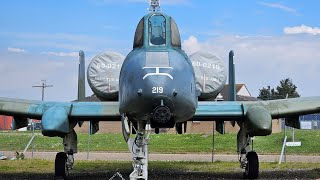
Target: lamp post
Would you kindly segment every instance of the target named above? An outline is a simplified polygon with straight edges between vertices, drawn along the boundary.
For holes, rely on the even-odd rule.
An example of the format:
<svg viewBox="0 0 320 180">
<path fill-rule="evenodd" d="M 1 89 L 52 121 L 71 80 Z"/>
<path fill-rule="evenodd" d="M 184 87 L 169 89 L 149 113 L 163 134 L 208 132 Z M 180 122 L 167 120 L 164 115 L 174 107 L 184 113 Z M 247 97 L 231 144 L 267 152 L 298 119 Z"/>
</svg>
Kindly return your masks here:
<svg viewBox="0 0 320 180">
<path fill-rule="evenodd" d="M 44 92 L 45 88 L 49 87 L 53 87 L 53 85 L 48 85 L 46 84 L 46 80 L 40 80 L 42 81 L 42 85 L 31 86 L 34 87 L 42 88 L 42 101 L 44 101 Z"/>
<path fill-rule="evenodd" d="M 53 87 L 53 85 L 48 85 L 46 84 L 46 80 L 40 80 L 42 81 L 42 85 L 36 85 L 31 87 L 35 88 L 34 87 L 38 88 L 42 88 L 42 101 L 44 101 L 44 92 L 45 88 L 49 87 Z M 32 118 L 31 122 L 32 128 L 32 138 L 34 138 L 34 123 Z M 32 140 L 32 157 L 33 159 L 34 151 L 34 144 Z"/>
</svg>

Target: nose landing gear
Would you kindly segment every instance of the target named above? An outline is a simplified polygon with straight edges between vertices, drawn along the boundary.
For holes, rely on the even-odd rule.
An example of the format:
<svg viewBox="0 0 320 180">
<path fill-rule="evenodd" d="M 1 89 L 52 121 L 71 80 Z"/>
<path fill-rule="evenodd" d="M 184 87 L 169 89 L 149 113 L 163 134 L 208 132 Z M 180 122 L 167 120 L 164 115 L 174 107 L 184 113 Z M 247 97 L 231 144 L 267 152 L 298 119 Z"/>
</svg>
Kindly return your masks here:
<svg viewBox="0 0 320 180">
<path fill-rule="evenodd" d="M 143 128 L 142 128 L 144 123 L 142 122 L 138 122 L 138 125 L 137 134 L 135 138 L 129 138 L 127 143 L 130 151 L 133 158 L 133 171 L 130 175 L 130 180 L 136 180 L 140 179 L 147 180 L 148 178 L 148 152 L 149 136 L 151 132 L 151 128 L 149 123 Z"/>
</svg>

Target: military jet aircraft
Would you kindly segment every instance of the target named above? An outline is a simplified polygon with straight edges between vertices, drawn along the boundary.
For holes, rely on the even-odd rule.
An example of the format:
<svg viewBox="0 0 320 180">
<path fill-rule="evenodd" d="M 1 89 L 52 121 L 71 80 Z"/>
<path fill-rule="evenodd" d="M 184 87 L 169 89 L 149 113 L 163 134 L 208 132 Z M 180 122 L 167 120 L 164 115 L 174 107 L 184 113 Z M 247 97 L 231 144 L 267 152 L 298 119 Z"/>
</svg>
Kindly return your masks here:
<svg viewBox="0 0 320 180">
<path fill-rule="evenodd" d="M 237 137 L 237 147 L 240 165 L 245 171 L 245 177 L 250 179 L 257 178 L 259 173 L 259 162 L 257 153 L 250 146 L 253 142 L 251 137 L 271 135 L 272 129 L 272 119 L 285 117 L 288 125 L 299 128 L 299 115 L 315 113 L 320 112 L 320 97 L 301 98 L 278 100 L 247 102 L 226 101 L 222 102 L 209 100 L 215 99 L 226 83 L 226 72 L 223 63 L 210 53 L 197 53 L 188 57 L 181 48 L 181 42 L 178 28 L 173 18 L 159 11 L 159 2 L 155 0 L 151 2 L 150 12 L 141 19 L 137 26 L 134 38 L 133 49 L 125 58 L 116 53 L 109 53 L 96 56 L 91 62 L 88 68 L 87 75 L 89 84 L 93 91 L 102 102 L 54 102 L 26 100 L 11 98 L 0 98 L 0 114 L 14 116 L 13 129 L 20 128 L 26 126 L 29 118 L 42 120 L 42 135 L 52 137 L 59 137 L 63 138 L 64 152 L 57 153 L 55 161 L 55 177 L 61 177 L 66 178 L 69 170 L 73 168 L 74 160 L 73 156 L 77 151 L 77 137 L 74 128 L 77 124 L 81 125 L 83 121 L 90 121 L 92 134 L 98 130 L 99 121 L 112 121 L 117 120 L 122 121 L 122 132 L 125 140 L 133 157 L 133 171 L 130 175 L 130 179 L 148 179 L 148 146 L 150 131 L 153 127 L 158 134 L 160 128 L 171 128 L 176 127 L 178 133 L 182 133 L 182 124 L 188 120 L 205 121 L 217 121 L 217 131 L 223 133 L 224 121 L 236 122 L 240 127 Z M 80 50 L 80 56 L 78 90 L 78 101 L 84 100 L 84 82 L 85 78 L 84 61 L 84 53 Z M 229 79 L 234 85 L 234 73 L 232 61 Z M 231 86 L 231 97 L 235 97 L 234 86 Z M 112 76 L 112 72 L 119 72 L 119 77 Z M 233 59 L 233 51 L 229 55 L 231 60 Z M 134 138 L 130 138 L 130 134 L 136 134 Z"/>
</svg>

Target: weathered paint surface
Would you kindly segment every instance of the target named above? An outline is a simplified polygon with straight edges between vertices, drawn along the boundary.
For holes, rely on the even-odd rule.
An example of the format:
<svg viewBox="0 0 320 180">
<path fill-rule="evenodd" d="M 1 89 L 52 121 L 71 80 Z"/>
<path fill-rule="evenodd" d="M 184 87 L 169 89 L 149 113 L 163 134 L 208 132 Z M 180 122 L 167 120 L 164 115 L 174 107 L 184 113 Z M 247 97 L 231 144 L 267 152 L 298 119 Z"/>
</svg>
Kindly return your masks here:
<svg viewBox="0 0 320 180">
<path fill-rule="evenodd" d="M 44 113 L 42 117 L 42 134 L 46 136 L 55 136 L 64 137 L 68 132 L 69 134 L 70 123 L 68 118 L 69 110 L 70 112 L 70 107 L 66 108 L 62 106 L 53 106 L 44 112 Z"/>
<path fill-rule="evenodd" d="M 232 118 L 233 120 L 236 119 L 240 119 L 244 117 L 244 115 L 243 104 L 240 102 L 236 102 L 232 101 L 228 102 L 211 102 L 206 101 L 202 102 L 198 102 L 198 107 L 195 114 L 193 118 L 193 120 L 205 120 L 210 121 L 218 119 L 227 119 Z"/>
<path fill-rule="evenodd" d="M 68 109 L 68 116 L 69 120 L 77 119 L 92 120 L 100 120 L 105 121 L 111 120 L 117 120 L 120 118 L 118 102 L 45 102 L 39 101 L 27 100 L 8 98 L 0 98 L 0 114 L 12 116 L 32 118 L 41 120 L 44 113 L 50 108 L 54 106 L 63 108 Z"/>
<path fill-rule="evenodd" d="M 194 118 L 197 119 L 201 119 L 206 117 L 216 118 L 224 118 L 228 121 L 228 118 L 237 118 L 242 119 L 246 117 L 246 112 L 249 107 L 258 105 L 263 107 L 268 110 L 272 117 L 273 118 L 288 117 L 298 115 L 317 113 L 320 112 L 320 97 L 310 97 L 306 98 L 298 98 L 266 101 L 244 102 L 199 102 Z M 119 109 L 119 102 L 47 102 L 7 98 L 0 98 L 0 114 L 4 115 L 24 117 L 40 119 L 45 111 L 52 106 L 71 107 L 69 114 L 70 120 L 79 118 L 89 120 L 94 120 L 107 121 L 111 118 L 120 118 Z"/>
<path fill-rule="evenodd" d="M 320 111 L 320 97 L 306 97 L 302 98 L 294 98 L 288 99 L 272 100 L 266 101 L 246 102 L 242 102 L 244 107 L 244 112 L 246 112 L 249 107 L 255 105 L 259 105 L 267 109 L 270 113 L 273 119 L 285 117 L 290 117 L 308 114 L 319 113 Z"/>
</svg>

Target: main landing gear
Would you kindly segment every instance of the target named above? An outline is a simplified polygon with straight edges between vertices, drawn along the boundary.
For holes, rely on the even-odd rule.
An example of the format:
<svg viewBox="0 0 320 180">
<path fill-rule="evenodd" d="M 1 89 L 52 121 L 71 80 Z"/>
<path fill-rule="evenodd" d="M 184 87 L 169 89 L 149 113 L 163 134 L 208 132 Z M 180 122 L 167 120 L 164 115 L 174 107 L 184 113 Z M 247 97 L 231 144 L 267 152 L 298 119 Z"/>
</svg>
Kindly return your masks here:
<svg viewBox="0 0 320 180">
<path fill-rule="evenodd" d="M 73 130 L 63 138 L 64 150 L 64 152 L 61 152 L 57 153 L 55 160 L 55 173 L 54 180 L 61 179 L 61 178 L 65 180 L 67 177 L 70 171 L 73 169 L 74 165 L 74 153 L 77 153 L 77 136 L 74 130 Z"/>
<path fill-rule="evenodd" d="M 64 152 L 58 152 L 55 159 L 55 178 L 53 179 L 60 179 L 58 178 L 66 179 L 71 169 L 72 170 L 74 166 L 74 158 L 73 154 L 68 154 L 68 155 Z"/>
<path fill-rule="evenodd" d="M 244 169 L 245 169 L 244 176 L 244 178 L 249 179 L 254 179 L 258 178 L 259 174 L 259 161 L 257 153 L 253 150 L 253 142 L 252 137 L 248 136 L 249 135 L 244 135 L 242 130 L 240 130 L 237 137 L 238 141 L 238 148 L 240 167 Z M 251 147 L 249 146 L 252 145 Z"/>
</svg>

